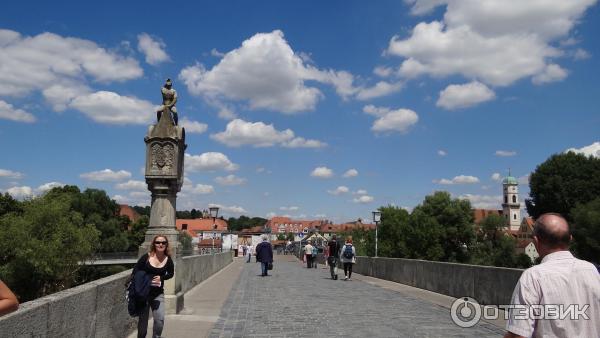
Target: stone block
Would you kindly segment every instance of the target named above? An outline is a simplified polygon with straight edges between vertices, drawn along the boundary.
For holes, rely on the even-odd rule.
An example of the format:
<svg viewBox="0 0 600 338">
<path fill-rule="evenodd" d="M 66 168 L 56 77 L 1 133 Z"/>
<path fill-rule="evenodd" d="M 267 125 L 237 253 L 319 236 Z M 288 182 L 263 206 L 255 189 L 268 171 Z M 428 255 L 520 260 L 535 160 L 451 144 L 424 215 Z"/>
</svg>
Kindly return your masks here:
<svg viewBox="0 0 600 338">
<path fill-rule="evenodd" d="M 92 282 L 56 293 L 50 296 L 53 300 L 48 303 L 49 307 L 48 326 L 48 336 L 53 337 L 72 337 L 76 338 L 91 337 L 95 337 L 96 313 L 97 284 Z"/>
<path fill-rule="evenodd" d="M 26 337 L 38 337 L 43 338 L 48 337 L 48 327 L 49 305 L 50 300 L 49 297 L 42 298 L 21 304 L 18 311 L 4 316 L 0 318 L 0 336 L 5 337 L 25 338 Z"/>
<path fill-rule="evenodd" d="M 494 267 L 479 267 L 474 277 L 474 298 L 480 303 L 490 305 L 509 304 L 515 286 L 523 270 L 519 269 L 502 268 Z"/>
<path fill-rule="evenodd" d="M 125 284 L 131 274 L 131 270 L 129 270 L 92 282 L 97 285 L 96 316 L 96 322 L 95 337 L 119 337 L 133 331 L 137 324 L 137 318 L 132 317 L 128 314 L 125 296 Z"/>
</svg>

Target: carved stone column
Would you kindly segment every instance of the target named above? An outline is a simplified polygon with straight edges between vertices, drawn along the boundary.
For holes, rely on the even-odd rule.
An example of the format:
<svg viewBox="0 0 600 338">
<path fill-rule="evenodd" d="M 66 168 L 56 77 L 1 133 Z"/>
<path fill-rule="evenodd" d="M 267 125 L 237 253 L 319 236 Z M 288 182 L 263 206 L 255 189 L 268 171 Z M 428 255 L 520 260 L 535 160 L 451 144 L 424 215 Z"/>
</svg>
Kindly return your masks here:
<svg viewBox="0 0 600 338">
<path fill-rule="evenodd" d="M 146 148 L 146 155 L 145 178 L 152 197 L 151 202 L 151 213 L 144 243 L 140 246 L 139 255 L 146 253 L 154 237 L 158 235 L 164 236 L 168 239 L 173 259 L 176 264 L 180 249 L 176 227 L 176 202 L 177 194 L 181 189 L 183 182 L 184 152 L 186 148 L 184 128 L 174 125 L 170 117 L 170 112 L 165 108 L 160 119 L 157 124 L 150 126 L 145 138 Z M 165 281 L 165 305 L 167 313 L 178 313 L 183 307 L 183 295 L 177 289 L 177 274 L 172 279 Z"/>
</svg>

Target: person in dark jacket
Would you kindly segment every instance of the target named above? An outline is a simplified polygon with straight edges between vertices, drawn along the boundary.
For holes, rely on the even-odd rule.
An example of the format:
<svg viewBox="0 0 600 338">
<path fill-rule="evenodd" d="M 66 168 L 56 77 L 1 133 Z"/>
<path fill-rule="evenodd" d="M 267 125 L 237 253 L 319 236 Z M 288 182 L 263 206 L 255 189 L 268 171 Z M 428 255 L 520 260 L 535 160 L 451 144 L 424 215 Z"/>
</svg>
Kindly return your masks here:
<svg viewBox="0 0 600 338">
<path fill-rule="evenodd" d="M 256 246 L 256 255 L 257 261 L 261 263 L 262 276 L 268 276 L 268 265 L 273 263 L 273 252 L 271 243 L 268 240 L 268 235 L 264 234 L 262 237 L 262 242 Z"/>
<path fill-rule="evenodd" d="M 165 311 L 164 304 L 164 281 L 174 277 L 174 264 L 170 254 L 169 244 L 167 238 L 158 234 L 154 238 L 147 254 L 142 255 L 134 267 L 134 273 L 138 271 L 143 271 L 152 276 L 151 286 L 148 297 L 148 301 L 146 305 L 142 310 L 139 317 L 138 326 L 138 338 L 145 338 L 147 331 L 149 314 L 149 310 L 152 309 L 153 323 L 153 338 L 160 337 L 163 332 Z"/>
<path fill-rule="evenodd" d="M 333 235 L 331 240 L 328 243 L 328 252 L 329 254 L 327 262 L 329 266 L 332 279 L 336 280 L 338 279 L 337 270 L 337 266 L 339 259 L 339 255 L 341 247 L 340 243 L 337 240 L 337 236 Z"/>
</svg>

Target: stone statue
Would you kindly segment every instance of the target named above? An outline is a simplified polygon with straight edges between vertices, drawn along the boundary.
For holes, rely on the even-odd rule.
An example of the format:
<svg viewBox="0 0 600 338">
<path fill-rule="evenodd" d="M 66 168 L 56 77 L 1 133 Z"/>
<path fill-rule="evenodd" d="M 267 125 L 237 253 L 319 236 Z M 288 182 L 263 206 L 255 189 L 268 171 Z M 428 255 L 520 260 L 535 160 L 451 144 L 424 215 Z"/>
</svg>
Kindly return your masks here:
<svg viewBox="0 0 600 338">
<path fill-rule="evenodd" d="M 169 113 L 169 114 L 173 121 L 174 125 L 178 126 L 178 114 L 175 105 L 177 101 L 177 92 L 172 88 L 172 84 L 171 79 L 167 79 L 164 85 L 161 89 L 162 96 L 163 100 L 163 104 L 161 108 L 157 113 L 157 123 L 163 115 L 163 112 Z"/>
</svg>

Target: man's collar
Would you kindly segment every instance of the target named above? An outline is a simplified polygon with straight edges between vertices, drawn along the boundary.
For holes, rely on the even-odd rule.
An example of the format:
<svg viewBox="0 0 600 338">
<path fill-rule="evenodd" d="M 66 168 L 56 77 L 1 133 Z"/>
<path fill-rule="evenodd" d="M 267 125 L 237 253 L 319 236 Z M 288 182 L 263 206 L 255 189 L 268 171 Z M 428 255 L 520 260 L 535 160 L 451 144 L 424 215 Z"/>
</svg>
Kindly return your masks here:
<svg viewBox="0 0 600 338">
<path fill-rule="evenodd" d="M 574 258 L 574 257 L 570 251 L 566 250 L 560 250 L 562 251 L 557 251 L 547 255 L 542 259 L 541 263 L 544 263 L 553 260 L 570 259 Z"/>
</svg>

